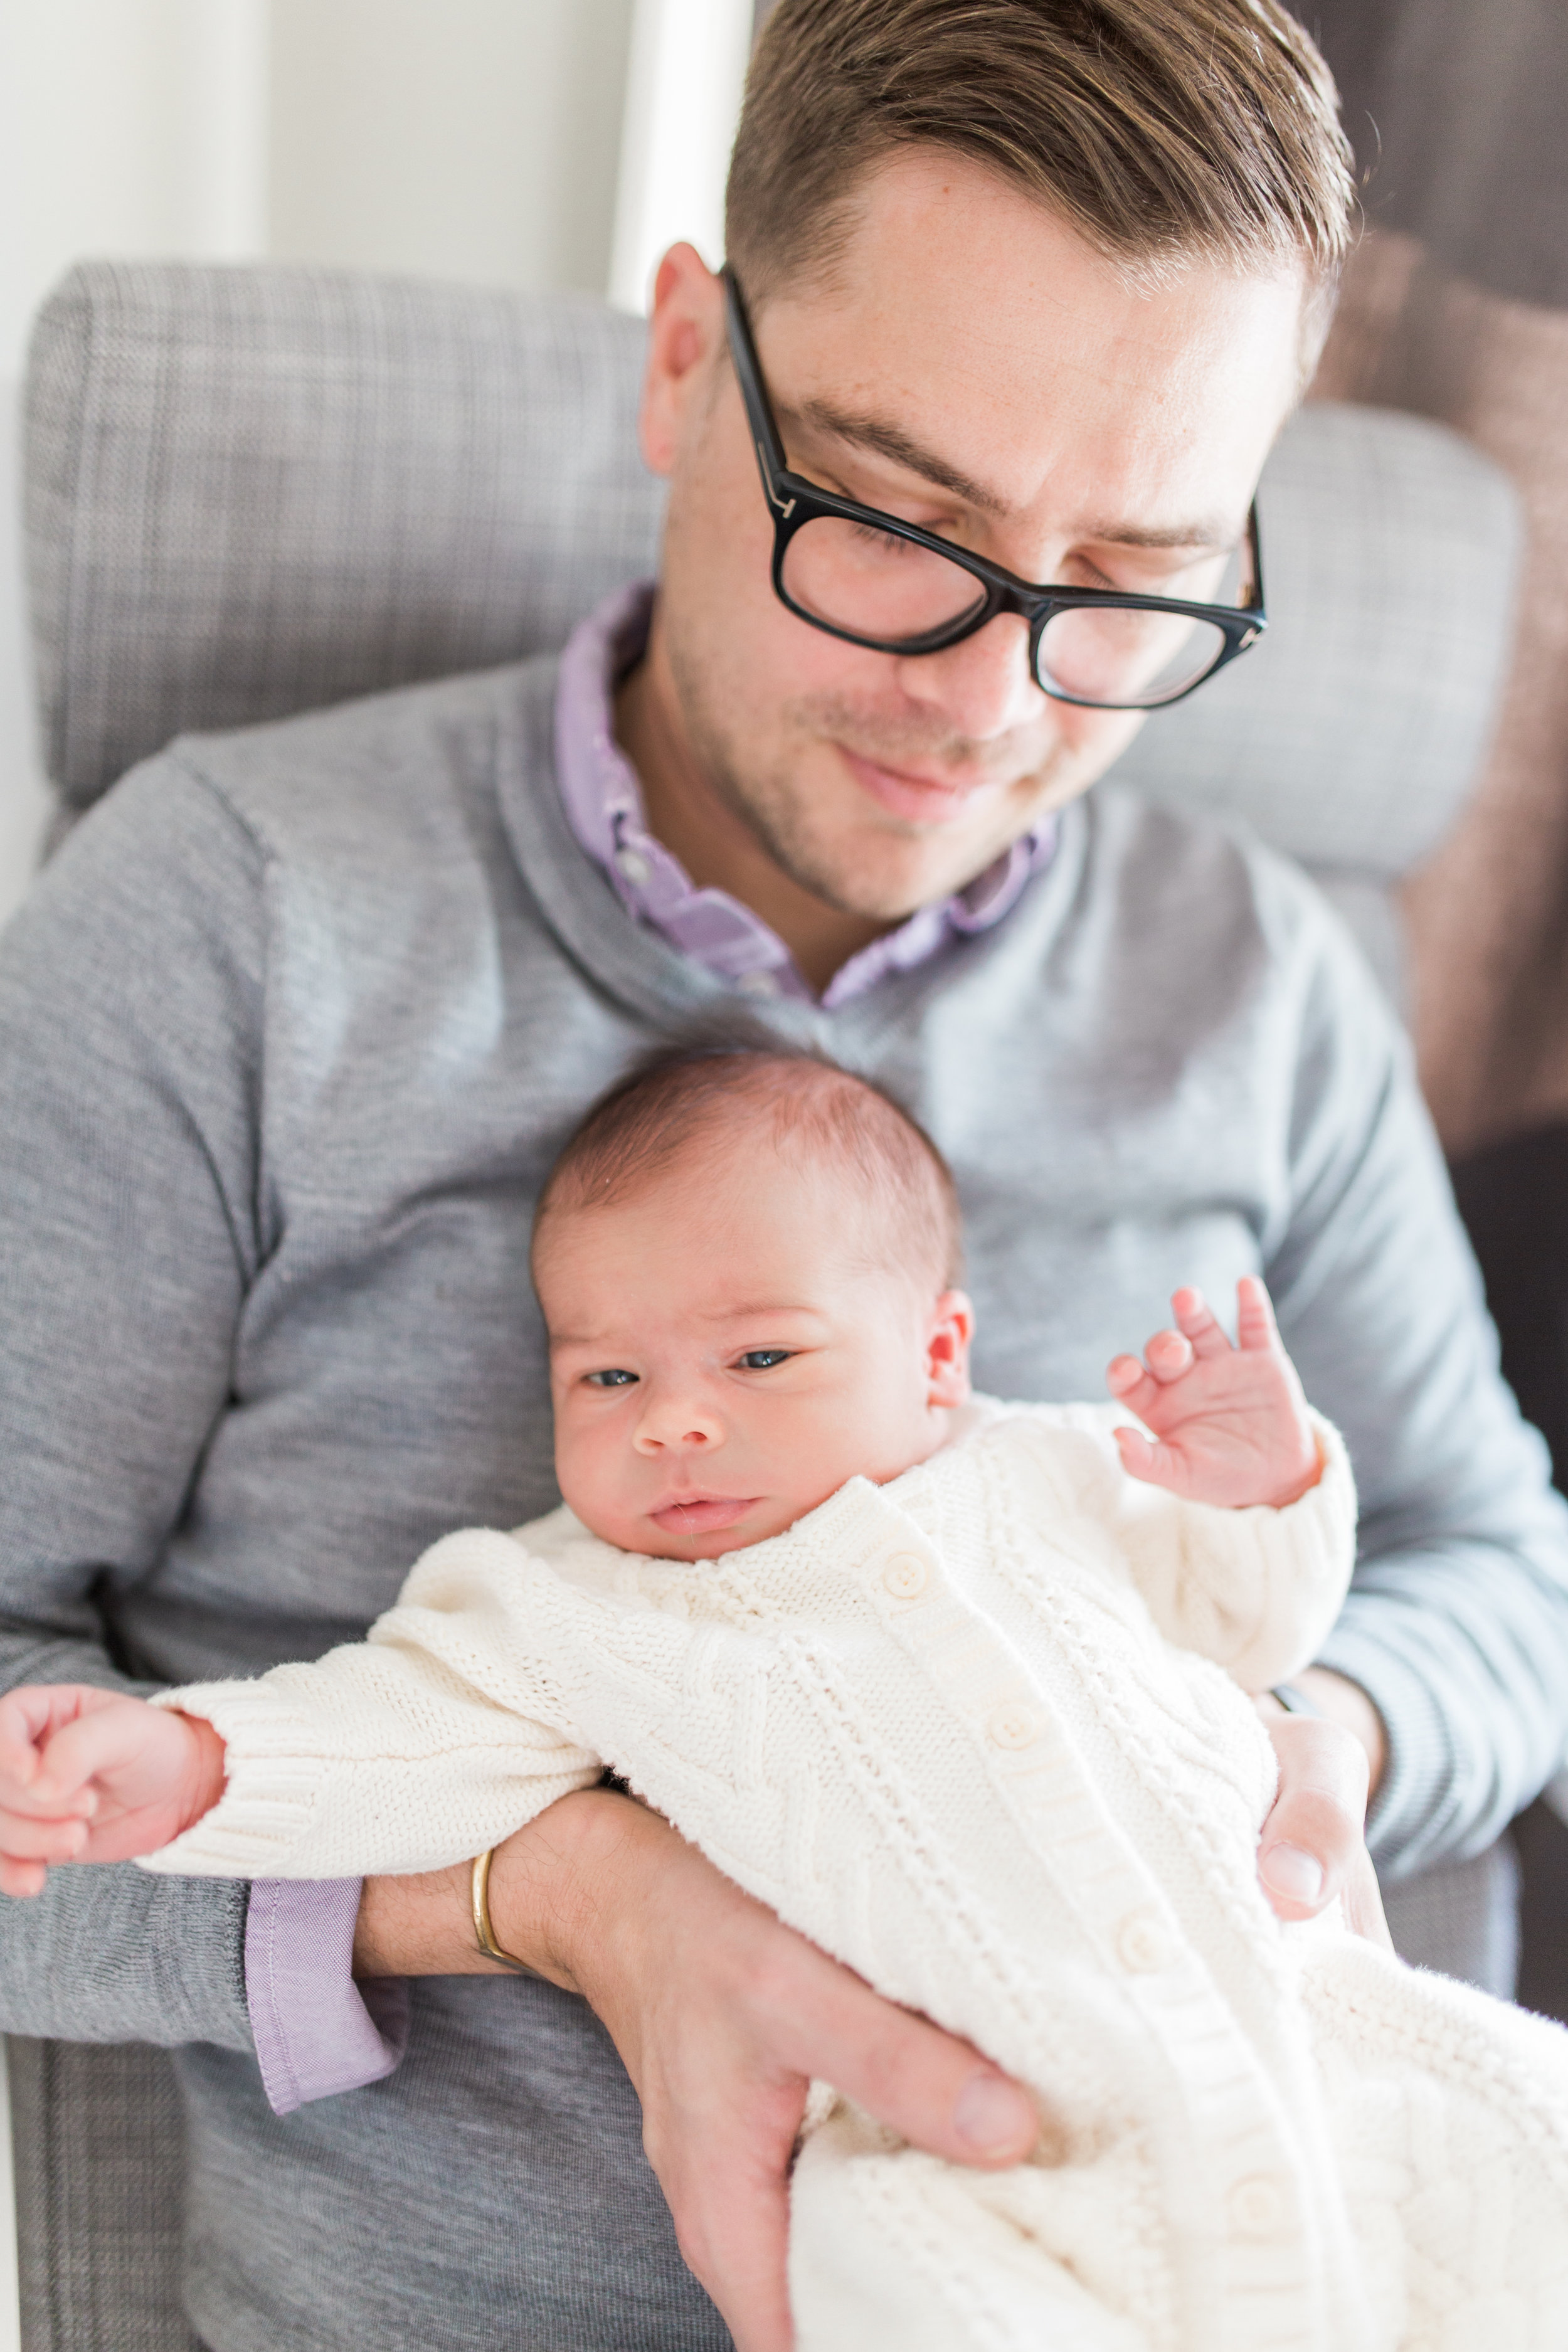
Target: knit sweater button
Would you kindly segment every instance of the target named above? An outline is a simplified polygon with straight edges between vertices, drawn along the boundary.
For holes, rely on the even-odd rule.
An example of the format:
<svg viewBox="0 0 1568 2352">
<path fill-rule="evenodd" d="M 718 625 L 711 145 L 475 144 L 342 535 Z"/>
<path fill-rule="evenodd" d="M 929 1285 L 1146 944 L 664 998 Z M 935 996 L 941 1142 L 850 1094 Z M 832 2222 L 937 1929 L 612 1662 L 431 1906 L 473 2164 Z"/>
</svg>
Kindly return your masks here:
<svg viewBox="0 0 1568 2352">
<path fill-rule="evenodd" d="M 995 1746 L 1010 1751 L 1023 1750 L 1034 1744 L 1039 1737 L 1041 1727 L 1038 1718 L 1028 1707 L 1020 1703 L 1013 1702 L 997 1706 L 988 1717 L 987 1734 Z"/>
<path fill-rule="evenodd" d="M 1241 2235 L 1258 2238 L 1276 2231 L 1283 2216 L 1284 2201 L 1275 2181 L 1260 2174 L 1239 2181 L 1229 2194 L 1228 2210 L 1233 2227 Z"/>
<path fill-rule="evenodd" d="M 1163 1925 L 1156 1916 L 1148 1913 L 1135 1913 L 1124 1918 L 1116 1933 L 1116 1949 L 1122 1964 L 1131 1973 L 1154 1973 L 1168 1965 L 1171 1956 L 1170 1942 Z"/>
<path fill-rule="evenodd" d="M 882 1580 L 886 1591 L 896 1599 L 910 1600 L 917 1598 L 925 1589 L 929 1581 L 930 1572 L 927 1563 L 916 1554 L 901 1553 L 889 1558 L 884 1568 Z"/>
</svg>

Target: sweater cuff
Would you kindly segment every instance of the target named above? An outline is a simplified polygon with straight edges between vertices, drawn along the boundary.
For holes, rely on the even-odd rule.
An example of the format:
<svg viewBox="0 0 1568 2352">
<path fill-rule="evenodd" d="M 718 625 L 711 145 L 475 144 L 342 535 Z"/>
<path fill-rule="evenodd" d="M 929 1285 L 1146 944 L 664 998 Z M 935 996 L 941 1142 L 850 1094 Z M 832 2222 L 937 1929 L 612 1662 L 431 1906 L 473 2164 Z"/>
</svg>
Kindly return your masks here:
<svg viewBox="0 0 1568 2352">
<path fill-rule="evenodd" d="M 1440 1703 L 1424 1676 L 1388 1645 L 1385 1611 L 1375 1605 L 1363 1615 L 1353 1590 L 1339 1620 L 1321 1646 L 1315 1662 L 1358 1685 L 1376 1706 L 1384 1726 L 1388 1748 L 1383 1779 L 1369 1809 L 1366 1835 L 1369 1851 L 1381 1874 L 1395 1880 L 1442 1858 L 1429 1850 L 1432 1822 L 1442 1817 L 1442 1797 L 1454 1771 L 1453 1745 Z"/>
<path fill-rule="evenodd" d="M 404 2054 L 409 2027 L 409 1988 L 404 1979 L 391 1979 L 355 1983 L 352 1974 L 353 1947 L 363 1881 L 354 1879 L 327 1882 L 255 1882 L 250 1888 L 244 1948 L 247 2002 L 265 2093 L 275 2114 L 287 2115 L 311 2101 L 364 2086 L 393 2073 Z"/>
<path fill-rule="evenodd" d="M 177 1838 L 152 1853 L 135 1857 L 141 1867 L 157 1873 L 258 1879 L 288 1876 L 291 1858 L 312 1822 L 328 1767 L 319 1754 L 320 1729 L 281 1697 L 275 1685 L 258 1681 L 200 1685 L 160 1691 L 149 1700 L 154 1706 L 202 1717 L 211 1723 L 227 1747 L 226 1784 L 219 1801 Z"/>
</svg>

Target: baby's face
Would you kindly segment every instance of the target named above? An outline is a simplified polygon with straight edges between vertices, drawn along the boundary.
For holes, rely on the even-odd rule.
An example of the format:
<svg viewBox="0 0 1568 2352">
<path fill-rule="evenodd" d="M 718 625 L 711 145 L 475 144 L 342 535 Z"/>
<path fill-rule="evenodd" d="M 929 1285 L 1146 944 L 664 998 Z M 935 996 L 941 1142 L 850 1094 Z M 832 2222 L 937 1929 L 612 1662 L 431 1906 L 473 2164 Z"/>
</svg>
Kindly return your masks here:
<svg viewBox="0 0 1568 2352">
<path fill-rule="evenodd" d="M 944 1442 L 952 1409 L 966 1398 L 971 1311 L 964 1295 L 874 1262 L 861 1199 L 837 1170 L 796 1171 L 769 1148 L 740 1144 L 720 1157 L 690 1155 L 620 1205 L 558 1211 L 542 1231 L 534 1271 L 550 1333 L 558 1483 L 566 1500 L 592 1532 L 624 1549 L 668 1559 L 708 1559 L 783 1531 L 857 1474 L 885 1482 L 926 1458 Z"/>
</svg>

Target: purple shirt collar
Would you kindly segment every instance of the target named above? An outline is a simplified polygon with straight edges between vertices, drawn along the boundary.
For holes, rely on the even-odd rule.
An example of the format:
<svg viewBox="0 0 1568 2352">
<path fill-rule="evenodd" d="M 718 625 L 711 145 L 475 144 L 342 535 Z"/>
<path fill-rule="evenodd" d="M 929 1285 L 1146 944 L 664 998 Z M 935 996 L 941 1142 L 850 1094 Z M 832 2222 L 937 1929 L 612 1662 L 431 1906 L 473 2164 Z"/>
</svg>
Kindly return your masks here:
<svg viewBox="0 0 1568 2352">
<path fill-rule="evenodd" d="M 753 997 L 816 1001 L 784 942 L 768 924 L 724 890 L 696 887 L 680 862 L 649 833 L 638 779 L 614 738 L 612 698 L 616 684 L 644 650 L 652 609 L 653 583 L 638 583 L 612 595 L 576 627 L 562 654 L 555 711 L 556 771 L 564 813 L 580 847 L 604 871 L 627 912 L 731 985 Z M 1048 862 L 1055 846 L 1055 821 L 1048 820 L 1016 842 L 963 890 L 938 905 L 925 908 L 846 961 L 819 1001 L 827 1011 L 868 992 L 885 977 L 927 961 L 954 939 L 987 929 L 1010 911 L 1030 877 Z"/>
</svg>

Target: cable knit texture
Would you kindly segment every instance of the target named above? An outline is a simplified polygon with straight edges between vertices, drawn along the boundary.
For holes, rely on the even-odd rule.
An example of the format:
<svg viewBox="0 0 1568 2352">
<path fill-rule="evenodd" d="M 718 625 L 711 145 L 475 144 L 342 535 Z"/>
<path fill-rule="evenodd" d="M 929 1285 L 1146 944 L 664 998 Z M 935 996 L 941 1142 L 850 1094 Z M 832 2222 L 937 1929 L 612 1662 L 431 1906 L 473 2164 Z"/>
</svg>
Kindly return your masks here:
<svg viewBox="0 0 1568 2352">
<path fill-rule="evenodd" d="M 1037 2092 L 1051 2123 L 1034 2160 L 998 2175 L 973 2174 L 904 2147 L 847 2103 L 817 2099 L 794 2177 L 790 2278 L 801 2352 L 1560 2352 L 1568 2336 L 1568 2035 L 1461 1987 L 1412 1971 L 1329 1922 L 1281 1930 L 1256 1885 L 1255 1839 L 1274 1789 L 1273 1750 L 1243 1690 L 1300 1666 L 1331 1622 L 1349 1576 L 1355 1505 L 1342 1447 L 1321 1423 L 1324 1477 L 1289 1510 L 1216 1511 L 1126 1479 L 1110 1437 L 1115 1409 L 977 1406 L 933 1460 L 880 1489 L 858 1478 L 777 1539 L 695 1566 L 617 1553 L 563 1509 L 513 1536 L 469 1530 L 435 1545 L 365 1643 L 245 1685 L 200 1685 L 163 1698 L 211 1719 L 229 1744 L 229 1781 L 221 1803 L 148 1867 L 270 1877 L 430 1868 L 472 1854 L 610 1763 L 732 1878 L 889 1995 L 969 2037 Z"/>
</svg>

